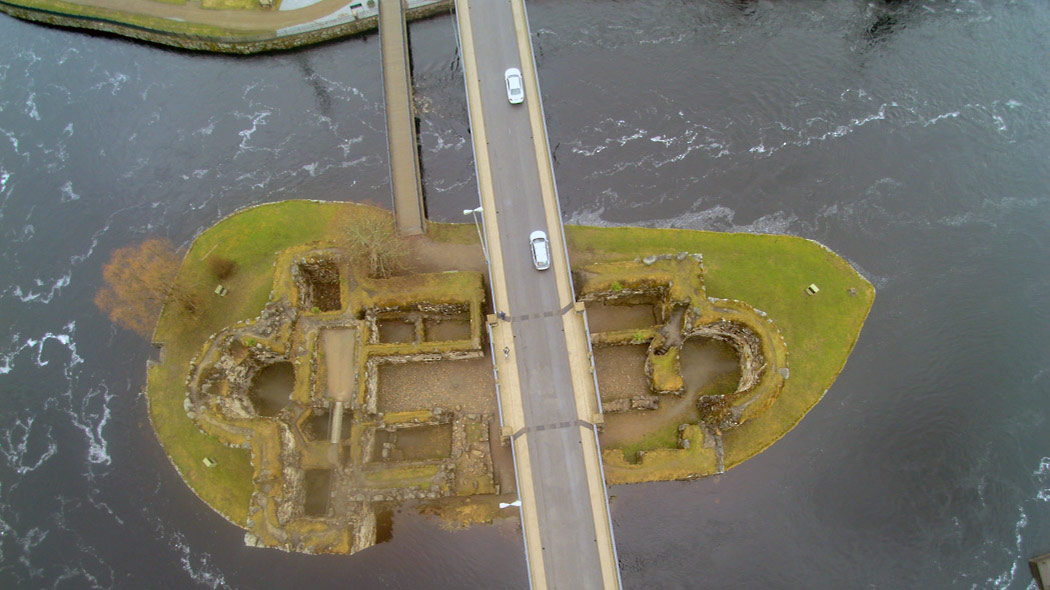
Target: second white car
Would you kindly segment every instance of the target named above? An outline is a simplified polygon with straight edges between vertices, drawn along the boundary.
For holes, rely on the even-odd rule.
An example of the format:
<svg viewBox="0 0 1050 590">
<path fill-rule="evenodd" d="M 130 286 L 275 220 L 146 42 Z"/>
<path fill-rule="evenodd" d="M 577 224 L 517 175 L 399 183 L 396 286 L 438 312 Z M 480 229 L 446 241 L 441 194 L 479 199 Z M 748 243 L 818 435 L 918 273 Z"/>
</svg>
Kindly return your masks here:
<svg viewBox="0 0 1050 590">
<path fill-rule="evenodd" d="M 508 68 L 505 72 L 505 81 L 508 101 L 512 104 L 519 104 L 524 101 L 523 78 L 519 69 L 515 68 Z"/>
<path fill-rule="evenodd" d="M 546 233 L 540 230 L 536 230 L 530 234 L 530 248 L 534 265 L 537 270 L 545 270 L 549 268 L 550 264 L 550 253 L 549 242 Z"/>
</svg>

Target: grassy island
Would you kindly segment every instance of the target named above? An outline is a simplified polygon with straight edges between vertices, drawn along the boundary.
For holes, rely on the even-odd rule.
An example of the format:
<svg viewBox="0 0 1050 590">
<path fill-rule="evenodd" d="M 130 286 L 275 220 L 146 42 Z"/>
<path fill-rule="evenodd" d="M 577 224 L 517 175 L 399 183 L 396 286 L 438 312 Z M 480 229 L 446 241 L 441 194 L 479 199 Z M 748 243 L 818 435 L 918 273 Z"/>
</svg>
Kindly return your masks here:
<svg viewBox="0 0 1050 590">
<path fill-rule="evenodd" d="M 336 218 L 375 214 L 372 208 L 355 204 L 291 201 L 254 207 L 232 214 L 195 238 L 176 277 L 179 288 L 205 302 L 191 319 L 180 306 L 165 306 L 153 337 L 164 352 L 147 376 L 151 421 L 166 452 L 193 492 L 227 519 L 246 529 L 248 543 L 299 551 L 349 553 L 376 543 L 378 514 L 407 499 L 456 526 L 492 519 L 500 490 L 514 477 L 509 451 L 501 439 L 492 366 L 483 326 L 486 307 L 484 263 L 474 226 L 432 223 L 427 236 L 410 239 L 408 268 L 388 279 L 370 278 L 337 239 Z M 823 396 L 845 364 L 873 302 L 874 288 L 840 257 L 815 242 L 796 237 L 661 229 L 566 227 L 577 297 L 586 304 L 606 422 L 600 437 L 609 484 L 692 478 L 723 472 L 765 449 L 792 428 Z M 235 269 L 217 284 L 215 260 Z"/>
</svg>

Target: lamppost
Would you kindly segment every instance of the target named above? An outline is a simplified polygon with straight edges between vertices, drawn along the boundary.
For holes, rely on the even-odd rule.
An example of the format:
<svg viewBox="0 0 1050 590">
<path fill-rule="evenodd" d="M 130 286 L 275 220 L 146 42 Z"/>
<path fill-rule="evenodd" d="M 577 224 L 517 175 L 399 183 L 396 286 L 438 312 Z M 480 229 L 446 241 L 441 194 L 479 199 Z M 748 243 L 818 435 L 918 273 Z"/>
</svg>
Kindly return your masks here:
<svg viewBox="0 0 1050 590">
<path fill-rule="evenodd" d="M 487 249 L 487 241 L 483 231 L 484 221 L 483 215 L 480 217 L 480 223 L 478 214 L 483 212 L 483 208 L 479 206 L 479 207 L 472 209 L 467 209 L 463 210 L 463 215 L 472 215 L 478 232 L 485 259 L 487 264 L 489 263 L 489 257 Z"/>
</svg>

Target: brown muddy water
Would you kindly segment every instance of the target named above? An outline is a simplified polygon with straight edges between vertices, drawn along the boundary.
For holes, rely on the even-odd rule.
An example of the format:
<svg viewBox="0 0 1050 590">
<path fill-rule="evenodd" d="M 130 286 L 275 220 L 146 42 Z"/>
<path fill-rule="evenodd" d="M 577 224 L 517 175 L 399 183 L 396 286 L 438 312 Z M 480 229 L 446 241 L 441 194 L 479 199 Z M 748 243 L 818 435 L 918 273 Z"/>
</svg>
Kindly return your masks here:
<svg viewBox="0 0 1050 590">
<path fill-rule="evenodd" d="M 462 340 L 469 340 L 471 335 L 471 326 L 468 316 L 462 316 L 468 319 L 440 319 L 426 318 L 424 321 L 424 330 L 425 340 L 430 342 Z"/>
<path fill-rule="evenodd" d="M 650 328 L 657 324 L 654 307 L 650 305 L 612 305 L 601 303 L 588 303 L 586 309 L 589 331 L 594 333 L 627 329 Z"/>
<path fill-rule="evenodd" d="M 311 414 L 304 424 L 304 433 L 310 440 L 319 441 L 329 440 L 331 425 L 331 411 L 327 409 L 320 410 L 315 408 L 311 410 Z M 353 414 L 352 410 L 347 409 L 343 411 L 343 427 L 340 433 L 340 439 L 345 440 L 349 438 L 351 434 L 351 429 L 349 426 L 352 420 Z"/>
<path fill-rule="evenodd" d="M 331 485 L 332 473 L 330 469 L 306 469 L 304 475 L 304 488 L 305 492 L 304 505 L 304 515 L 308 517 L 324 517 L 328 511 L 331 493 Z"/>
<path fill-rule="evenodd" d="M 681 370 L 687 393 L 694 395 L 707 385 L 724 380 L 728 377 L 735 375 L 735 382 L 740 383 L 739 355 L 733 346 L 720 340 L 696 337 L 685 339 L 680 354 Z M 709 395 L 729 393 L 736 387 L 727 391 L 705 392 Z"/>
<path fill-rule="evenodd" d="M 660 407 L 655 410 L 632 411 L 607 414 L 605 430 L 599 435 L 601 445 L 606 448 L 614 447 L 637 440 L 657 431 L 674 428 L 684 423 L 696 423 L 699 419 L 697 400 L 700 393 L 708 395 L 731 392 L 734 388 L 731 377 L 735 375 L 735 382 L 739 382 L 739 368 L 735 349 L 728 344 L 717 340 L 702 338 L 690 338 L 682 345 L 681 358 L 682 374 L 686 384 L 686 392 L 680 396 L 665 395 L 660 397 Z M 598 370 L 599 384 L 603 382 L 602 371 Z M 648 389 L 634 395 L 649 394 Z M 605 388 L 601 388 L 603 399 L 605 398 Z M 719 389 L 709 389 L 713 385 L 718 385 Z"/>
<path fill-rule="evenodd" d="M 253 379 L 249 390 L 248 396 L 256 410 L 262 416 L 275 416 L 290 403 L 292 393 L 295 383 L 294 365 L 289 362 L 278 362 L 260 369 Z"/>
<path fill-rule="evenodd" d="M 398 429 L 394 431 L 377 430 L 373 461 L 420 461 L 442 459 L 449 457 L 451 453 L 452 439 L 452 424 L 442 424 L 421 426 Z M 383 457 L 383 449 L 385 444 L 392 444 L 393 448 L 387 449 L 387 456 Z"/>
<path fill-rule="evenodd" d="M 412 322 L 407 322 L 403 320 L 380 320 L 377 322 L 379 331 L 379 341 L 382 343 L 410 343 L 415 342 L 416 338 L 415 324 Z"/>
</svg>

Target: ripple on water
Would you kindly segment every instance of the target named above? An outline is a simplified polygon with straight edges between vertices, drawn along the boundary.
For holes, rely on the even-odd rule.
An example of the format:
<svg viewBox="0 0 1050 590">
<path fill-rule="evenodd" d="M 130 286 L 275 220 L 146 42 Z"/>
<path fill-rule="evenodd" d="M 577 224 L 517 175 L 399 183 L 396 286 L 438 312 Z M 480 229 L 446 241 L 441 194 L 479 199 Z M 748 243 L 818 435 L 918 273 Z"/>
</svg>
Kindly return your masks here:
<svg viewBox="0 0 1050 590">
<path fill-rule="evenodd" d="M 49 459 L 54 456 L 58 449 L 57 443 L 52 435 L 52 427 L 48 425 L 34 427 L 36 416 L 30 415 L 23 419 L 16 419 L 14 424 L 7 426 L 0 437 L 0 453 L 4 458 L 9 468 L 20 476 L 36 470 Z"/>
</svg>

